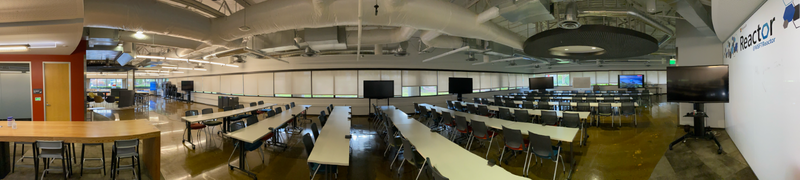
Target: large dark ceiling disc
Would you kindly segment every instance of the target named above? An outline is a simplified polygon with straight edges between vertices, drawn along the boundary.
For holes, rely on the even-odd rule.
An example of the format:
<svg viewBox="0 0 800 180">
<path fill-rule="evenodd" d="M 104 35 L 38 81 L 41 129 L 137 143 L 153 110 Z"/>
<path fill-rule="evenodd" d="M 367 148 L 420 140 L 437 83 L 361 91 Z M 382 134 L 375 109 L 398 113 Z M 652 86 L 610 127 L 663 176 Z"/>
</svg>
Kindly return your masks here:
<svg viewBox="0 0 800 180">
<path fill-rule="evenodd" d="M 657 40 L 649 35 L 634 30 L 602 25 L 584 25 L 577 29 L 565 29 L 557 28 L 541 32 L 527 39 L 524 44 L 524 52 L 530 56 L 552 58 L 577 59 L 609 59 L 624 58 L 640 56 L 652 53 L 659 49 Z"/>
</svg>

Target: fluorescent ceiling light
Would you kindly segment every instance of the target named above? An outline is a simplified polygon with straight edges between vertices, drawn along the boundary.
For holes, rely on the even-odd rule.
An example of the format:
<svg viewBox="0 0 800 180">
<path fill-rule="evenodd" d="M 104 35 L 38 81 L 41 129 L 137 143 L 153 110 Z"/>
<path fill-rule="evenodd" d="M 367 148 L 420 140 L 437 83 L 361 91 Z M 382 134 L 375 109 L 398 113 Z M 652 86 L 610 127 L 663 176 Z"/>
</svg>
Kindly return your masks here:
<svg viewBox="0 0 800 180">
<path fill-rule="evenodd" d="M 182 61 L 186 61 L 189 59 L 179 58 L 171 58 L 167 57 L 164 59 L 169 60 L 175 60 Z"/>
<path fill-rule="evenodd" d="M 179 71 L 172 71 L 172 73 L 183 73 L 185 72 Z"/>
<path fill-rule="evenodd" d="M 155 56 L 138 55 L 137 55 L 136 58 L 141 58 L 156 59 L 165 59 L 165 57 Z"/>
<path fill-rule="evenodd" d="M 192 70 L 192 68 L 185 68 L 179 67 L 176 69 L 185 70 Z"/>
<path fill-rule="evenodd" d="M 226 64 L 225 65 L 225 66 L 232 67 L 240 67 L 238 65 Z"/>
<path fill-rule="evenodd" d="M 176 69 L 179 67 L 161 67 L 164 69 Z"/>
<path fill-rule="evenodd" d="M 24 44 L 26 45 L 0 45 L 0 52 L 25 52 L 29 50 L 30 45 Z"/>
<path fill-rule="evenodd" d="M 222 63 L 214 62 L 210 62 L 210 64 L 217 65 L 221 65 L 221 66 L 226 64 Z"/>
<path fill-rule="evenodd" d="M 203 71 L 207 71 L 207 69 L 199 68 L 195 68 L 192 70 Z"/>
<path fill-rule="evenodd" d="M 209 63 L 209 61 L 200 60 L 192 59 L 188 59 L 189 62 L 205 63 Z"/>
</svg>

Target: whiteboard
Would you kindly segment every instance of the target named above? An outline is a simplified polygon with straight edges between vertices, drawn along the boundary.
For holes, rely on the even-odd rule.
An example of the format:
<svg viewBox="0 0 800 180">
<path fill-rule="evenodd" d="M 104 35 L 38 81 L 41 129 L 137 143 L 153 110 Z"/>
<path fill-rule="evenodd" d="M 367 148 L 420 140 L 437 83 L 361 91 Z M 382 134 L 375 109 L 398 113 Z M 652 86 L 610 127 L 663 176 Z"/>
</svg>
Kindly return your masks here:
<svg viewBox="0 0 800 180">
<path fill-rule="evenodd" d="M 589 77 L 573 77 L 573 88 L 591 88 L 591 81 Z"/>
</svg>

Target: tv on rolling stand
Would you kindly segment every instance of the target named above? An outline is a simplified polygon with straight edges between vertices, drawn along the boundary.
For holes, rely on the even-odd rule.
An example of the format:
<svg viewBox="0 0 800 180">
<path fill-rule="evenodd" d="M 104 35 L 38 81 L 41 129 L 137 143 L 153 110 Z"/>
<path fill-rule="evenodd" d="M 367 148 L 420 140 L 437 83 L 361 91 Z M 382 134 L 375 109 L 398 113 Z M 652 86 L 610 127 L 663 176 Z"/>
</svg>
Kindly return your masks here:
<svg viewBox="0 0 800 180">
<path fill-rule="evenodd" d="M 457 94 L 457 99 L 458 101 L 462 101 L 462 94 L 468 94 L 473 92 L 473 82 L 472 78 L 462 78 L 450 77 L 448 80 L 448 84 L 449 94 Z"/>
<path fill-rule="evenodd" d="M 714 135 L 706 131 L 704 119 L 708 117 L 704 110 L 704 103 L 725 103 L 729 102 L 729 67 L 726 65 L 712 65 L 710 66 L 687 66 L 667 67 L 667 102 L 678 102 L 693 103 L 694 111 L 688 113 L 682 117 L 693 117 L 694 127 L 692 131 L 674 141 L 670 144 L 669 148 L 671 151 L 673 146 L 687 138 L 698 138 L 712 140 L 718 145 L 718 154 L 722 154 L 722 148 Z"/>
<path fill-rule="evenodd" d="M 555 88 L 554 84 L 554 80 L 553 77 L 538 77 L 534 78 L 529 78 L 529 89 L 533 90 L 536 89 L 540 92 L 542 93 L 546 92 L 546 89 L 551 89 Z"/>
</svg>

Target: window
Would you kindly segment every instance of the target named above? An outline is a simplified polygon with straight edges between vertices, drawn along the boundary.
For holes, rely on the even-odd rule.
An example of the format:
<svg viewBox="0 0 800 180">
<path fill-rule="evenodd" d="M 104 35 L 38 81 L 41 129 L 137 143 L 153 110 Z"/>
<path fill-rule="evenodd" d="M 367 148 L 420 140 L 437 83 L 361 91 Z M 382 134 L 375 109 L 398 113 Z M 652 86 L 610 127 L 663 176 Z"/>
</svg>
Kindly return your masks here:
<svg viewBox="0 0 800 180">
<path fill-rule="evenodd" d="M 402 97 L 409 97 L 416 96 L 420 96 L 420 87 L 402 87 Z"/>
<path fill-rule="evenodd" d="M 314 95 L 311 97 L 318 98 L 334 98 L 334 95 Z"/>
<path fill-rule="evenodd" d="M 149 89 L 150 87 L 150 83 L 152 82 L 156 82 L 156 79 L 135 79 L 135 88 L 140 89 Z"/>
<path fill-rule="evenodd" d="M 359 96 L 355 95 L 335 95 L 335 98 L 356 98 Z"/>
<path fill-rule="evenodd" d="M 104 89 L 121 88 L 125 88 L 125 86 L 123 82 L 123 79 L 90 79 L 90 89 Z"/>
<path fill-rule="evenodd" d="M 557 76 L 554 83 L 555 83 L 555 86 L 570 86 L 570 80 L 569 75 L 568 73 L 565 73 L 561 74 L 557 74 Z"/>
<path fill-rule="evenodd" d="M 437 95 L 437 86 L 421 86 L 420 89 L 420 95 L 423 96 L 432 96 Z"/>
<path fill-rule="evenodd" d="M 275 97 L 292 97 L 292 95 L 290 94 L 275 94 Z"/>
</svg>

